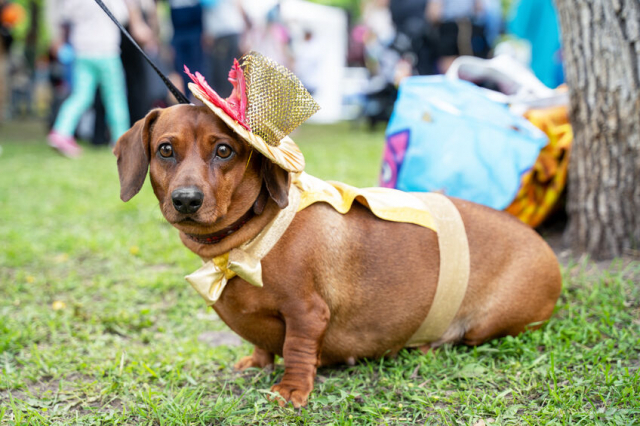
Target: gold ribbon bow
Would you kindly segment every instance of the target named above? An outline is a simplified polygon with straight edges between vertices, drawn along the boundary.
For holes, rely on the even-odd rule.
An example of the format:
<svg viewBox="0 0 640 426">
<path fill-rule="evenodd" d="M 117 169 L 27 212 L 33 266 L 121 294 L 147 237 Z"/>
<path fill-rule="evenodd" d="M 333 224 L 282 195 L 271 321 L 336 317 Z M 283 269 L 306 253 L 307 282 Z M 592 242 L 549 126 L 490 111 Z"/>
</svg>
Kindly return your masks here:
<svg viewBox="0 0 640 426">
<path fill-rule="evenodd" d="M 194 288 L 208 303 L 213 304 L 218 300 L 229 280 L 237 275 L 244 280 L 257 287 L 263 287 L 262 276 L 262 272 L 260 260 L 239 249 L 233 249 L 228 253 L 214 258 L 197 271 L 185 277 L 185 278 Z"/>
<path fill-rule="evenodd" d="M 209 306 L 216 303 L 229 281 L 237 276 L 257 287 L 263 287 L 261 261 L 275 245 L 287 229 L 294 217 L 300 201 L 300 192 L 296 186 L 292 185 L 289 194 L 289 205 L 276 216 L 255 238 L 223 255 L 218 256 L 207 262 L 199 269 L 185 278 L 204 299 Z"/>
</svg>

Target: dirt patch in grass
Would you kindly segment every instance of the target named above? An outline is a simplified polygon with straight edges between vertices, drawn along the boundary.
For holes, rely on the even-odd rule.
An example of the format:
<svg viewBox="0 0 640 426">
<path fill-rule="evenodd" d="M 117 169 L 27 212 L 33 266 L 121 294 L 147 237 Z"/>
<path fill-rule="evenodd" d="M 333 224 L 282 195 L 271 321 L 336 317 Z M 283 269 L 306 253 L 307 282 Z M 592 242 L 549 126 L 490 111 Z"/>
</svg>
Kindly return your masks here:
<svg viewBox="0 0 640 426">
<path fill-rule="evenodd" d="M 76 389 L 69 389 L 69 384 L 73 388 L 85 387 L 95 382 L 95 378 L 77 373 L 72 373 L 66 377 L 55 379 L 50 376 L 42 376 L 40 381 L 27 383 L 19 390 L 8 390 L 0 393 L 0 401 L 6 398 L 10 395 L 16 398 L 37 398 L 39 399 L 51 397 L 52 394 L 68 392 L 72 392 Z"/>
<path fill-rule="evenodd" d="M 205 343 L 212 347 L 223 346 L 236 347 L 242 345 L 242 339 L 236 334 L 232 332 L 224 331 L 206 331 L 208 332 L 201 333 L 198 337 L 198 341 Z"/>
</svg>

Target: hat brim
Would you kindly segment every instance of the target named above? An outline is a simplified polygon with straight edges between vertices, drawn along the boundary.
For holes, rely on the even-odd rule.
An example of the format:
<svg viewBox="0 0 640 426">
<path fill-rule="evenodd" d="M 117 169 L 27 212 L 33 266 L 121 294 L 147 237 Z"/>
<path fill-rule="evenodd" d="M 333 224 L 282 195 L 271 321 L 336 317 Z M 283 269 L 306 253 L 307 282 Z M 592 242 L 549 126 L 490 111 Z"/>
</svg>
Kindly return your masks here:
<svg viewBox="0 0 640 426">
<path fill-rule="evenodd" d="M 249 131 L 220 108 L 216 106 L 208 100 L 204 92 L 194 82 L 187 85 L 195 97 L 201 101 L 229 126 L 236 133 L 259 152 L 277 165 L 289 172 L 299 173 L 303 171 L 305 167 L 305 160 L 303 155 L 299 148 L 292 139 L 287 136 L 281 140 L 279 146 L 273 146 L 268 144 L 259 136 Z"/>
</svg>

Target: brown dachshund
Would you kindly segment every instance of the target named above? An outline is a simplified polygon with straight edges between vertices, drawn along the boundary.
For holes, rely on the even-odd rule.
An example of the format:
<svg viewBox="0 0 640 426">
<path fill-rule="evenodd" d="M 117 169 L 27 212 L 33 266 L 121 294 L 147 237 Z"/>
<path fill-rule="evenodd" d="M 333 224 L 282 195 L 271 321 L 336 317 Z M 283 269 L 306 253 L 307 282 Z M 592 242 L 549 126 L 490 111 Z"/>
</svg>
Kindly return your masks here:
<svg viewBox="0 0 640 426">
<path fill-rule="evenodd" d="M 411 224 L 380 220 L 358 202 L 344 216 L 325 203 L 316 203 L 297 213 L 283 236 L 262 261 L 263 288 L 253 286 L 237 276 L 231 279 L 213 309 L 230 328 L 256 346 L 253 354 L 238 361 L 236 369 L 273 365 L 275 353 L 284 358 L 285 370 L 281 382 L 271 388 L 296 407 L 306 404 L 313 387 L 317 366 L 349 362 L 365 357 L 374 358 L 397 353 L 421 324 L 432 305 L 439 273 L 439 249 L 436 232 Z M 254 238 L 288 203 L 289 174 L 254 151 L 206 107 L 182 105 L 151 112 L 121 137 L 114 151 L 117 157 L 122 199 L 126 202 L 140 190 L 149 169 L 152 186 L 165 219 L 179 230 L 182 242 L 206 262 Z M 505 213 L 458 199 L 454 200 L 466 228 L 470 257 L 470 273 L 467 292 L 453 321 L 441 339 L 431 344 L 431 348 L 447 343 L 480 344 L 490 339 L 534 329 L 551 316 L 562 286 L 558 262 L 548 245 L 531 229 Z"/>
</svg>

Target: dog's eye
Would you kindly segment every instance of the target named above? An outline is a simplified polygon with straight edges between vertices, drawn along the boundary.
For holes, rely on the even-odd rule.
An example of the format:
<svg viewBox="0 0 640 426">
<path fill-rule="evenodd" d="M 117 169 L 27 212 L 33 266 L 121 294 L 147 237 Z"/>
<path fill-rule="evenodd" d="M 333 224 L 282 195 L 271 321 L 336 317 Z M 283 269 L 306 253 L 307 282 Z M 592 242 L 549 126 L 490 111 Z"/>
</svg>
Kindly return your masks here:
<svg viewBox="0 0 640 426">
<path fill-rule="evenodd" d="M 217 147 L 216 152 L 216 156 L 220 158 L 225 159 L 229 158 L 233 152 L 230 146 L 225 144 L 222 144 Z"/>
<path fill-rule="evenodd" d="M 162 157 L 167 158 L 172 157 L 173 155 L 173 149 L 170 143 L 164 143 L 159 146 L 159 152 Z"/>
</svg>

